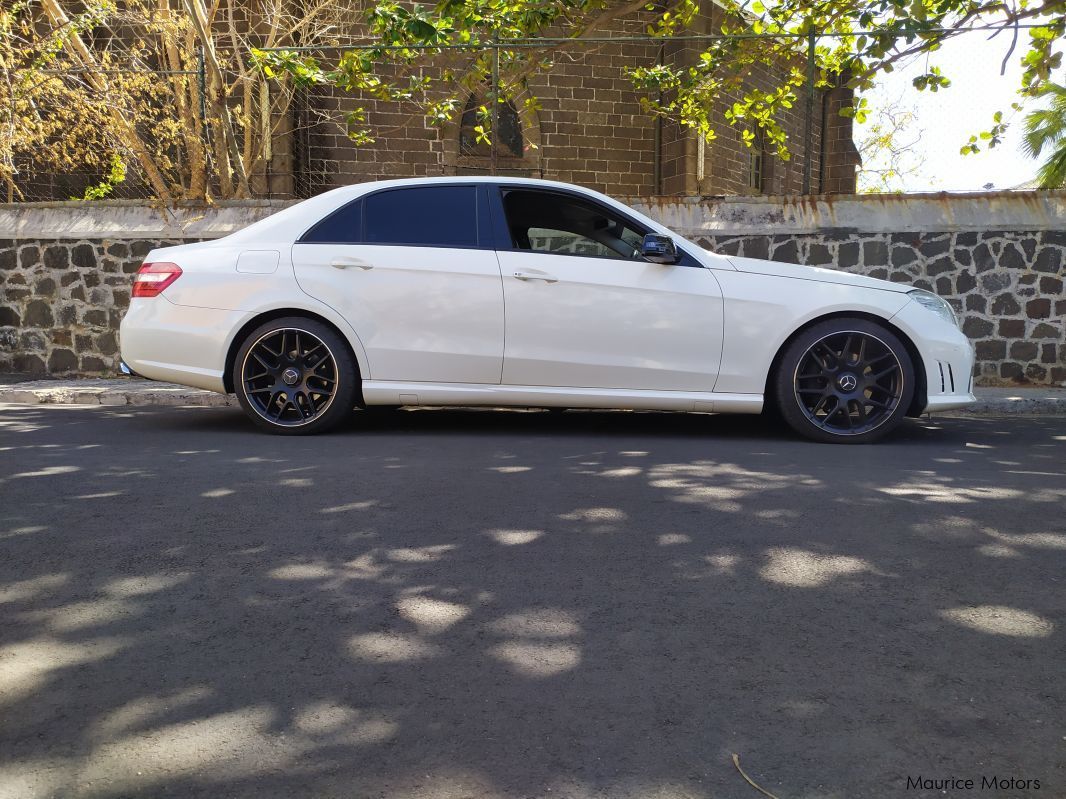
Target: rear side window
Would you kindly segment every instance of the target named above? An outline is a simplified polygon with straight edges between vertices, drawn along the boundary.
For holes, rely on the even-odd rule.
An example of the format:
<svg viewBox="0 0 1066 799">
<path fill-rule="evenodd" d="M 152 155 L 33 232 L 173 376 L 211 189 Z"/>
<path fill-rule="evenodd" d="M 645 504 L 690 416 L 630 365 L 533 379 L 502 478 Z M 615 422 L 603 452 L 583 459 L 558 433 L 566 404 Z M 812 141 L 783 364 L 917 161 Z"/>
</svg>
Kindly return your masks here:
<svg viewBox="0 0 1066 799">
<path fill-rule="evenodd" d="M 364 231 L 363 242 L 370 244 L 385 244 L 444 247 L 477 247 L 477 191 L 475 186 L 429 186 L 382 191 L 365 198 Z"/>
<path fill-rule="evenodd" d="M 359 243 L 362 238 L 362 214 L 363 200 L 359 199 L 335 211 L 312 227 L 300 240 L 304 243 L 335 243 L 352 244 Z"/>
</svg>

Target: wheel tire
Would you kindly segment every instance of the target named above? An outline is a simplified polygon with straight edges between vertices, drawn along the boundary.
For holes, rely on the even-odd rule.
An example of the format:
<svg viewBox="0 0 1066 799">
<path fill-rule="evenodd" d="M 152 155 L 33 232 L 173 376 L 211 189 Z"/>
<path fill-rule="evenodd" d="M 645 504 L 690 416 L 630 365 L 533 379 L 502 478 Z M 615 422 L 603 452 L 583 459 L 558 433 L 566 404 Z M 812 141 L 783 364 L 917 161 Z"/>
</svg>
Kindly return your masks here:
<svg viewBox="0 0 1066 799">
<path fill-rule="evenodd" d="M 251 332 L 242 343 L 235 358 L 232 370 L 232 380 L 235 392 L 242 409 L 257 426 L 270 433 L 282 435 L 306 435 L 325 432 L 349 417 L 358 397 L 359 370 L 347 342 L 329 326 L 315 320 L 299 317 L 287 317 L 265 323 Z"/>
<path fill-rule="evenodd" d="M 774 400 L 783 420 L 800 435 L 819 442 L 858 444 L 872 443 L 891 433 L 902 422 L 913 399 L 916 383 L 914 366 L 906 348 L 897 336 L 879 324 L 860 318 L 835 318 L 811 326 L 788 344 L 781 357 L 773 381 Z"/>
</svg>

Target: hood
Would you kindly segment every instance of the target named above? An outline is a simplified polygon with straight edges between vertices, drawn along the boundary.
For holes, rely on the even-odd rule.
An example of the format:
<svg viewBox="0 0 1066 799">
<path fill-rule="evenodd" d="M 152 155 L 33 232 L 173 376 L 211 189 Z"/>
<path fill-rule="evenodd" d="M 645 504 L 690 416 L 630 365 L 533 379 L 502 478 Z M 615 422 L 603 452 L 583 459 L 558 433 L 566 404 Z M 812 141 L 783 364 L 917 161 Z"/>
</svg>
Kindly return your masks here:
<svg viewBox="0 0 1066 799">
<path fill-rule="evenodd" d="M 897 283 L 849 273 L 843 271 L 756 259 L 728 256 L 728 260 L 738 271 L 750 273 L 844 285 L 902 293 L 912 290 L 914 286 L 909 283 Z"/>
</svg>

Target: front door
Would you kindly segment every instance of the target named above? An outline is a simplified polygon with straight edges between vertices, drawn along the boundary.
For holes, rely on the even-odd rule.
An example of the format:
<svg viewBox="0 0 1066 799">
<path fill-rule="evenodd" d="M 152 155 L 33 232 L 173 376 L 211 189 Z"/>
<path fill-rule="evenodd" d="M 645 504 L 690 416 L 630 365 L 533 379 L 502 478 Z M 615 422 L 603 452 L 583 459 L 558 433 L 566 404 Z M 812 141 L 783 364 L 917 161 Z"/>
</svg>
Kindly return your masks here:
<svg viewBox="0 0 1066 799">
<path fill-rule="evenodd" d="M 708 392 L 713 389 L 721 358 L 723 313 L 721 291 L 711 271 L 696 264 L 661 265 L 644 261 L 639 254 L 643 236 L 650 231 L 606 206 L 575 194 L 548 190 L 503 187 L 501 200 L 511 246 L 498 252 L 504 285 L 506 324 L 503 384 L 516 385 Z"/>
<path fill-rule="evenodd" d="M 486 187 L 468 184 L 406 187 L 376 191 L 335 212 L 306 233 L 292 250 L 296 278 L 303 291 L 333 307 L 350 322 L 365 350 L 371 372 L 363 378 L 377 380 L 497 384 L 501 377 L 504 332 L 503 293 L 497 256 L 489 245 L 480 246 L 487 215 Z"/>
</svg>

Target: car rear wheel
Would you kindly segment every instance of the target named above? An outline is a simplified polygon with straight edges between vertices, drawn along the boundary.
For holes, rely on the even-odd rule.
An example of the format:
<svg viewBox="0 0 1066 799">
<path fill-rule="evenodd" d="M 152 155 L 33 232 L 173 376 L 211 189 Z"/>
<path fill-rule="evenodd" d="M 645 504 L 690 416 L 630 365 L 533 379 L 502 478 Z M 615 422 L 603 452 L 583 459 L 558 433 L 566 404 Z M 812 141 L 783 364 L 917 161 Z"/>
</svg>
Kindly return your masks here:
<svg viewBox="0 0 1066 799">
<path fill-rule="evenodd" d="M 233 384 L 240 405 L 257 426 L 272 433 L 287 435 L 313 434 L 330 429 L 349 416 L 357 397 L 358 368 L 345 341 L 328 326 L 312 319 L 289 317 L 268 322 L 250 333 L 240 348 L 234 361 Z"/>
<path fill-rule="evenodd" d="M 901 423 L 914 396 L 915 384 L 914 367 L 906 348 L 897 336 L 885 327 L 865 319 L 837 318 L 817 324 L 804 331 L 789 344 L 782 357 L 774 381 L 775 397 L 780 414 L 793 430 L 813 440 L 830 443 L 870 443 L 887 435 Z"/>
</svg>

